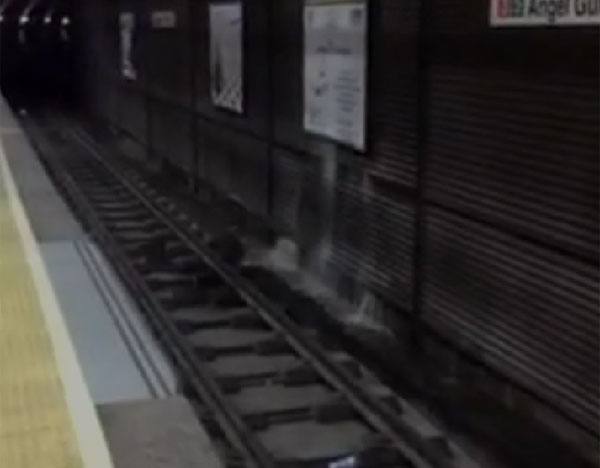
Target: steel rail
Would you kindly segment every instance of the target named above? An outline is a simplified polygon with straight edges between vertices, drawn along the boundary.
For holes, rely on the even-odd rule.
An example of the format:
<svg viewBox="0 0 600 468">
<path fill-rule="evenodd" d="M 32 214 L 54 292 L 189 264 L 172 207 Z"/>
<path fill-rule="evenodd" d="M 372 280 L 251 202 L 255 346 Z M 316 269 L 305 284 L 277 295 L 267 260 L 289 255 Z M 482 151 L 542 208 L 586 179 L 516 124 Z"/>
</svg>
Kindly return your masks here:
<svg viewBox="0 0 600 468">
<path fill-rule="evenodd" d="M 132 290 L 138 292 L 136 299 L 146 314 L 160 339 L 164 340 L 167 348 L 176 362 L 186 381 L 198 395 L 203 403 L 213 410 L 216 419 L 228 439 L 240 452 L 248 462 L 248 466 L 254 468 L 276 468 L 276 463 L 248 429 L 240 417 L 229 405 L 211 374 L 198 359 L 186 340 L 176 328 L 161 304 L 157 301 L 141 276 L 128 261 L 110 232 L 99 218 L 85 195 L 67 171 L 61 170 L 61 166 L 45 157 L 45 162 L 72 202 L 89 225 L 91 232 L 101 241 L 100 246 L 113 262 L 120 277 Z"/>
<path fill-rule="evenodd" d="M 357 384 L 351 374 L 333 361 L 329 357 L 316 343 L 306 339 L 300 330 L 286 314 L 284 309 L 274 304 L 231 267 L 225 264 L 204 246 L 196 240 L 194 236 L 171 219 L 169 215 L 150 201 L 133 183 L 111 166 L 94 145 L 81 130 L 69 127 L 69 132 L 111 175 L 129 190 L 161 221 L 174 231 L 181 240 L 224 280 L 227 284 L 235 289 L 240 295 L 271 327 L 280 332 L 292 348 L 314 366 L 325 380 L 351 402 L 360 415 L 383 435 L 387 437 L 393 444 L 416 468 L 448 468 L 455 465 L 450 457 L 434 452 L 426 445 L 426 441 L 387 407 Z"/>
</svg>

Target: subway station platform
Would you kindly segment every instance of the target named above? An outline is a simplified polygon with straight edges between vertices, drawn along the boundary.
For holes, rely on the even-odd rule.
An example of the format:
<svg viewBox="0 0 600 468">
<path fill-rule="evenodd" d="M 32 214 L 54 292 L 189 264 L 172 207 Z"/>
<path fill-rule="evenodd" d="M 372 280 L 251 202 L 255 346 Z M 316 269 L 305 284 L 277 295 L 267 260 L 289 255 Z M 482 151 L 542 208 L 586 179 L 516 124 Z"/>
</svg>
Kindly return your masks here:
<svg viewBox="0 0 600 468">
<path fill-rule="evenodd" d="M 174 371 L 146 327 L 134 302 L 94 243 L 79 225 L 47 176 L 13 112 L 4 101 L 0 99 L 0 466 L 14 468 L 39 467 L 42 459 L 44 468 L 115 467 L 163 467 L 186 468 L 220 466 L 208 437 L 197 421 L 189 402 L 178 394 L 178 382 Z"/>
<path fill-rule="evenodd" d="M 112 467 L 106 444 L 69 335 L 39 250 L 14 182 L 4 151 L 0 151 L 0 367 L 2 377 L 0 381 L 0 450 L 3 465 L 17 468 L 38 466 L 41 459 L 48 468 L 79 467 Z M 14 127 L 3 128 L 3 133 L 14 131 Z"/>
</svg>

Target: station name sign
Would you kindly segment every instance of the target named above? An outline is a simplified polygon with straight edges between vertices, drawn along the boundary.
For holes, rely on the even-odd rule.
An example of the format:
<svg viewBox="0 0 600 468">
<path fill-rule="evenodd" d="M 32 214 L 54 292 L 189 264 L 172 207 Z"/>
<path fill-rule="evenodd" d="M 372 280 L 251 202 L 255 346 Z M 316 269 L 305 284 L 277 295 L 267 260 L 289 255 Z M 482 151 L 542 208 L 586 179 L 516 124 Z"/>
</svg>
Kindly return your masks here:
<svg viewBox="0 0 600 468">
<path fill-rule="evenodd" d="M 600 0 L 491 0 L 490 15 L 490 24 L 495 27 L 512 26 L 585 26 L 600 25 Z"/>
</svg>

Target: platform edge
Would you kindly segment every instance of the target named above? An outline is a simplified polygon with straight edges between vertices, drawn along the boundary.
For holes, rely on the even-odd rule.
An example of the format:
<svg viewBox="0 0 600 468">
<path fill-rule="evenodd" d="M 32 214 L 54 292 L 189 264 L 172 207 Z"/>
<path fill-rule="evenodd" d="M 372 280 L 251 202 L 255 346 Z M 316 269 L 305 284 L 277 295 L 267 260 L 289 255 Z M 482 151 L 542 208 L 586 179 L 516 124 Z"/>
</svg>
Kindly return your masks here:
<svg viewBox="0 0 600 468">
<path fill-rule="evenodd" d="M 3 141 L 0 136 L 0 170 L 8 195 L 11 212 L 14 217 L 24 248 L 26 260 L 30 267 L 41 309 L 53 346 L 59 371 L 63 385 L 65 397 L 81 457 L 85 468 L 114 468 L 107 443 L 81 369 L 69 334 L 44 262 L 16 186 L 5 152 Z"/>
</svg>

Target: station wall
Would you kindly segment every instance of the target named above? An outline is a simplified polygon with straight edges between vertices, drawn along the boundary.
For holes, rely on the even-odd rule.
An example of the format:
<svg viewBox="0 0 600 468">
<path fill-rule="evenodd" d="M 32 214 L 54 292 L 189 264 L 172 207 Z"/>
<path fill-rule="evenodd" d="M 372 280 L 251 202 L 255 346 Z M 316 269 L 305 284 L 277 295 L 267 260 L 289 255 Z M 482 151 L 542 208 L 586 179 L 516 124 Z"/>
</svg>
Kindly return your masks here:
<svg viewBox="0 0 600 468">
<path fill-rule="evenodd" d="M 489 22 L 489 3 L 454 0 L 370 0 L 367 144 L 365 155 L 303 131 L 303 0 L 244 0 L 244 48 L 245 110 L 242 116 L 213 107 L 210 96 L 208 0 L 103 1 L 84 2 L 86 94 L 89 110 L 118 130 L 126 155 L 165 160 L 191 178 L 201 179 L 284 228 L 300 247 L 302 265 L 317 274 L 355 304 L 371 293 L 390 314 L 390 327 L 415 329 L 504 376 L 513 388 L 540 401 L 582 431 L 597 435 L 599 358 L 598 353 L 598 169 L 600 98 L 598 84 L 598 39 L 595 27 L 491 28 Z M 134 12 L 138 20 L 133 59 L 139 78 L 131 82 L 120 77 L 119 12 Z M 151 11 L 175 11 L 178 23 L 174 29 L 154 29 L 149 22 Z"/>
</svg>

